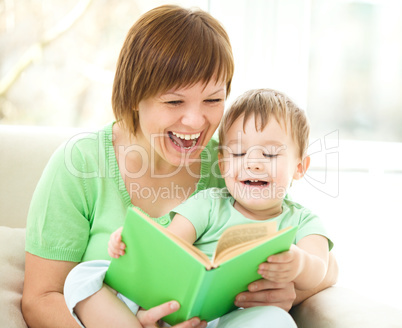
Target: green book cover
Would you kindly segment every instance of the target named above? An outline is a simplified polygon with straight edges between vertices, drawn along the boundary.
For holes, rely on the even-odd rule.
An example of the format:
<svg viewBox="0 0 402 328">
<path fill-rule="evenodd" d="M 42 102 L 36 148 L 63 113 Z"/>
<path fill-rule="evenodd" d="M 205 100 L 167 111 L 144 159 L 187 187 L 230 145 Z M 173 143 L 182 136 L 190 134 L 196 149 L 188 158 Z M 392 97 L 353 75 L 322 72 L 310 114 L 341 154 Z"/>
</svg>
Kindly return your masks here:
<svg viewBox="0 0 402 328">
<path fill-rule="evenodd" d="M 293 227 L 282 230 L 269 239 L 222 263 L 218 267 L 207 270 L 204 262 L 173 240 L 166 229 L 159 226 L 137 209 L 129 208 L 122 234 L 122 239 L 126 246 L 126 254 L 117 259 L 112 259 L 110 266 L 106 274 L 105 282 L 110 286 L 142 307 L 146 309 L 156 306 L 168 301 L 175 300 L 180 303 L 180 309 L 162 319 L 172 325 L 196 316 L 203 320 L 210 321 L 223 315 L 235 309 L 234 301 L 237 294 L 247 290 L 248 284 L 262 278 L 257 272 L 259 264 L 265 261 L 271 255 L 288 250 L 294 240 L 297 228 Z M 186 243 L 188 247 L 195 249 L 192 245 Z"/>
</svg>

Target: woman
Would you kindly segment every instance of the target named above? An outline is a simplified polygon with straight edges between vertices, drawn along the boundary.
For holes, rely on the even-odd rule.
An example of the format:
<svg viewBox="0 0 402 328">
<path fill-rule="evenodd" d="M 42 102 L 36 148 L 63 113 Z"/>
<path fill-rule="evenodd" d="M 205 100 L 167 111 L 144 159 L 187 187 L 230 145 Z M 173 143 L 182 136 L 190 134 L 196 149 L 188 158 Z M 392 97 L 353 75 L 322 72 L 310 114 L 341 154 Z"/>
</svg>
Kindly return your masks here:
<svg viewBox="0 0 402 328">
<path fill-rule="evenodd" d="M 234 67 L 229 38 L 220 24 L 204 11 L 192 11 L 173 6 L 162 6 L 147 12 L 134 25 L 129 32 L 119 57 L 113 89 L 112 104 L 116 121 L 99 132 L 69 142 L 55 153 L 44 172 L 33 198 L 27 224 L 26 265 L 22 310 L 29 327 L 79 327 L 66 308 L 62 292 L 66 276 L 79 262 L 95 259 L 108 259 L 107 244 L 111 232 L 122 226 L 128 206 L 137 206 L 161 224 L 169 223 L 167 213 L 197 191 L 211 187 L 223 187 L 223 180 L 218 174 L 216 141 L 211 140 L 223 114 L 225 99 L 229 93 Z M 271 304 L 289 310 L 295 297 L 293 284 L 275 285 L 265 279 L 250 285 L 250 291 L 238 296 L 236 305 L 246 307 Z M 143 327 L 154 327 L 158 319 L 176 310 L 169 302 L 139 314 Z M 178 324 L 177 328 L 204 326 L 197 318 Z M 328 278 L 318 289 L 322 289 L 333 283 L 330 269 Z M 303 299 L 316 291 L 311 291 L 297 299 Z"/>
</svg>

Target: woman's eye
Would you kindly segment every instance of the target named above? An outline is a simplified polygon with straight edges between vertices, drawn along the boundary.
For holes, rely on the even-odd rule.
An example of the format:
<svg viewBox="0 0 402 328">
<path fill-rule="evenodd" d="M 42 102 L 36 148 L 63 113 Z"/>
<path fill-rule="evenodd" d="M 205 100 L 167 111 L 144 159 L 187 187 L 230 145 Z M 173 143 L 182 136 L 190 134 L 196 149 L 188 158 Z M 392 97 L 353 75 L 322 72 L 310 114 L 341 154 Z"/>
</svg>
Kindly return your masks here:
<svg viewBox="0 0 402 328">
<path fill-rule="evenodd" d="M 169 101 L 165 102 L 166 104 L 174 106 L 177 106 L 183 103 L 183 101 L 179 100 L 175 100 L 173 101 Z"/>
<path fill-rule="evenodd" d="M 245 153 L 232 153 L 232 156 L 235 157 L 240 157 L 245 155 Z"/>
<path fill-rule="evenodd" d="M 218 103 L 219 103 L 223 101 L 223 99 L 218 98 L 216 99 L 208 99 L 204 101 L 211 104 Z"/>
<path fill-rule="evenodd" d="M 278 154 L 265 154 L 264 152 L 263 156 L 269 158 L 274 158 L 278 156 Z"/>
</svg>

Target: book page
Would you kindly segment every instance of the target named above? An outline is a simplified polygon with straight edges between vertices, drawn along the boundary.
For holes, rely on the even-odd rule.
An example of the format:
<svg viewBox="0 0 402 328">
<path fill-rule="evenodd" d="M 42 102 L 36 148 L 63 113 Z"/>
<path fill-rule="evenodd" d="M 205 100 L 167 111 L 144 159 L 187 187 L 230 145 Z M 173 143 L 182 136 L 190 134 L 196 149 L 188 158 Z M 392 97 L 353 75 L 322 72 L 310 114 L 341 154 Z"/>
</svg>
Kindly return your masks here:
<svg viewBox="0 0 402 328">
<path fill-rule="evenodd" d="M 239 245 L 235 245 L 220 252 L 218 256 L 214 260 L 212 268 L 216 268 L 222 263 L 243 253 L 264 243 L 285 232 L 286 231 L 292 229 L 289 227 L 281 230 L 272 235 L 267 236 L 244 243 Z"/>
<path fill-rule="evenodd" d="M 223 252 L 234 247 L 236 248 L 250 244 L 253 244 L 258 241 L 262 239 L 266 239 L 271 236 L 276 234 L 277 230 L 276 221 L 267 221 L 269 222 L 247 224 L 234 226 L 229 228 L 222 234 L 220 238 L 215 252 L 214 259 L 217 259 L 220 255 Z"/>
</svg>

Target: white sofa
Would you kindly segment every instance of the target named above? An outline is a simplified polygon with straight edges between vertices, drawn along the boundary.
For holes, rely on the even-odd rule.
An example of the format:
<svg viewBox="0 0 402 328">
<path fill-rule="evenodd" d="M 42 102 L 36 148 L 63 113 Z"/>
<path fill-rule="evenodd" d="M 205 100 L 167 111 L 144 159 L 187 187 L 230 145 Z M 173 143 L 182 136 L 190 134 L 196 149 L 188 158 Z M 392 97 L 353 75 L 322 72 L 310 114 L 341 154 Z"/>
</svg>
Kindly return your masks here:
<svg viewBox="0 0 402 328">
<path fill-rule="evenodd" d="M 24 258 L 25 230 L 26 218 L 31 197 L 37 182 L 45 165 L 56 147 L 81 131 L 75 129 L 8 126 L 0 125 L 0 255 L 0 328 L 15 328 L 26 327 L 21 311 L 20 304 L 24 279 Z M 290 311 L 300 328 L 362 328 L 379 327 L 383 328 L 402 327 L 402 313 L 398 310 L 382 304 L 367 300 L 351 290 L 338 287 L 332 287 L 310 298 Z"/>
</svg>

